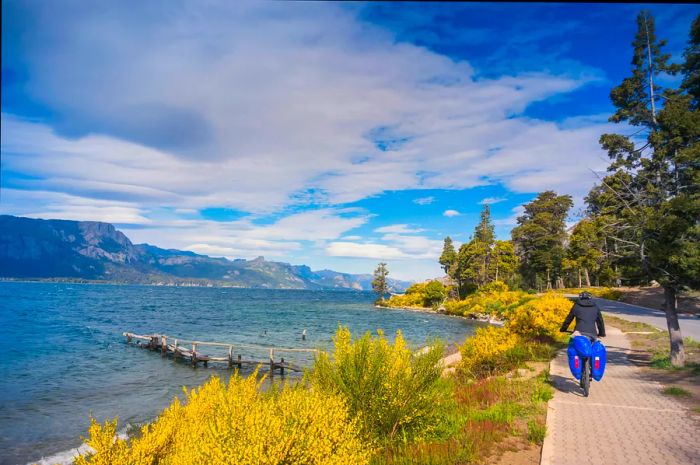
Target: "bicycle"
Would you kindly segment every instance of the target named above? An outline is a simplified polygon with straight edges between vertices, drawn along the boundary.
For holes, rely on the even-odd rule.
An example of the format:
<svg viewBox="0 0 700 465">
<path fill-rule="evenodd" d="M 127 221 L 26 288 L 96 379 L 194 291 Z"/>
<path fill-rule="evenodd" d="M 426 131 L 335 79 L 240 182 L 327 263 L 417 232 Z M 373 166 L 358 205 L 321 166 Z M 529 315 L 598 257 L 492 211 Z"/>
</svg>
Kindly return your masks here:
<svg viewBox="0 0 700 465">
<path fill-rule="evenodd" d="M 569 360 L 569 366 L 572 373 L 578 381 L 583 393 L 584 397 L 588 397 L 590 392 L 590 383 L 592 379 L 599 381 L 602 379 L 605 370 L 606 362 L 606 350 L 604 345 L 596 338 L 585 335 L 576 335 L 571 338 L 567 349 L 567 353 Z"/>
</svg>

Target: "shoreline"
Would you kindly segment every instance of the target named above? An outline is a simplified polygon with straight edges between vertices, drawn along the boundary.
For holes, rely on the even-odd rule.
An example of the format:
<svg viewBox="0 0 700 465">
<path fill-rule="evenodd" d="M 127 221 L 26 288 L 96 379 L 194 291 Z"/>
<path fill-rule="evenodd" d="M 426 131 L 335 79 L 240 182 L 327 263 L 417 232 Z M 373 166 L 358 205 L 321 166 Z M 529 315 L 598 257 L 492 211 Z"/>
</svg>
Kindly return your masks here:
<svg viewBox="0 0 700 465">
<path fill-rule="evenodd" d="M 376 308 L 382 309 L 411 311 L 419 313 L 426 313 L 440 315 L 457 318 L 487 323 L 497 326 L 502 326 L 506 321 L 498 319 L 485 314 L 470 314 L 474 316 L 455 315 L 444 312 L 433 310 L 432 308 L 424 307 L 406 307 L 384 306 L 374 304 Z"/>
</svg>

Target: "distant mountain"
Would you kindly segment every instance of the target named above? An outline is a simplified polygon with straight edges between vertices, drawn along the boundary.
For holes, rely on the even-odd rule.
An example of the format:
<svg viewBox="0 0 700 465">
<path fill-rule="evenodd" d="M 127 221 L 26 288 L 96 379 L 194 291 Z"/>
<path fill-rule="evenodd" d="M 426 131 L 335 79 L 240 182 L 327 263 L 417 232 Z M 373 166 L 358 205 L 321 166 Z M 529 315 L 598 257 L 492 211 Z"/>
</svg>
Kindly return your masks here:
<svg viewBox="0 0 700 465">
<path fill-rule="evenodd" d="M 372 275 L 367 274 L 353 275 L 329 270 L 313 271 L 306 265 L 291 265 L 287 263 L 268 261 L 261 257 L 252 260 L 215 258 L 186 251 L 159 248 L 148 244 L 134 244 L 111 224 L 91 221 L 46 220 L 0 215 L 0 277 L 10 278 L 103 281 L 109 282 L 173 285 L 223 286 L 249 288 L 300 289 L 330 289 L 371 290 Z M 401 292 L 412 283 L 390 279 L 392 291 Z"/>
</svg>

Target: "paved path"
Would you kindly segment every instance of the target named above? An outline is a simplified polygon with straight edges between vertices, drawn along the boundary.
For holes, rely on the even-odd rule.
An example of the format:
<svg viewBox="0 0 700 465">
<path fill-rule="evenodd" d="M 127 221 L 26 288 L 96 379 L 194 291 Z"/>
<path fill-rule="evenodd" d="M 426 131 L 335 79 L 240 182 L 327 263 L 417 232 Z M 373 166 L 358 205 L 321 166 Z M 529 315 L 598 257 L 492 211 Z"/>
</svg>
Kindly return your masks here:
<svg viewBox="0 0 700 465">
<path fill-rule="evenodd" d="M 667 326 L 665 313 L 661 311 L 648 308 L 600 298 L 595 299 L 603 311 L 620 316 L 628 320 L 646 323 L 662 330 L 667 330 Z M 689 336 L 696 340 L 700 341 L 700 318 L 688 315 L 679 315 L 679 321 L 681 332 L 684 337 Z"/>
<path fill-rule="evenodd" d="M 691 417 L 689 412 L 673 398 L 663 395 L 659 384 L 646 381 L 640 377 L 639 369 L 626 360 L 630 342 L 621 331 L 610 327 L 604 340 L 608 352 L 608 364 L 605 375 L 600 383 L 593 381 L 589 398 L 583 398 L 578 384 L 569 371 L 565 352 L 561 353 L 551 362 L 551 374 L 556 390 L 554 397 L 548 404 L 547 433 L 542 450 L 541 465 L 695 465 L 700 464 L 700 444 L 698 440 L 699 422 Z"/>
</svg>

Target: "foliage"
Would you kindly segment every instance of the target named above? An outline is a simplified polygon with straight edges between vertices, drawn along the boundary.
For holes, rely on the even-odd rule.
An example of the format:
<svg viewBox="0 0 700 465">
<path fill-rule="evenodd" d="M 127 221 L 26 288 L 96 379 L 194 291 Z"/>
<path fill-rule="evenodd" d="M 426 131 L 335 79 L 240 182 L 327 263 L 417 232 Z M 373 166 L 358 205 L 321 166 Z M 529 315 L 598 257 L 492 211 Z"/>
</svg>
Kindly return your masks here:
<svg viewBox="0 0 700 465">
<path fill-rule="evenodd" d="M 488 326 L 477 329 L 475 335 L 467 339 L 461 348 L 462 360 L 458 368 L 461 375 L 468 378 L 477 378 L 505 371 L 512 366 L 506 355 L 521 342 L 519 337 L 506 328 Z"/>
<path fill-rule="evenodd" d="M 425 285 L 425 303 L 431 306 L 435 306 L 442 302 L 447 296 L 447 291 L 445 287 L 441 282 L 433 280 L 429 282 Z"/>
<path fill-rule="evenodd" d="M 394 343 L 390 343 L 381 331 L 373 339 L 368 332 L 354 341 L 348 328 L 340 327 L 335 335 L 333 356 L 323 353 L 318 355 L 310 376 L 312 387 L 322 392 L 340 396 L 346 403 L 352 416 L 357 418 L 364 436 L 376 443 L 393 442 L 400 440 L 411 440 L 429 434 L 439 424 L 439 406 L 445 401 L 440 386 L 442 368 L 439 363 L 443 352 L 442 344 L 435 342 L 428 349 L 415 354 L 408 348 L 400 332 L 396 336 Z"/>
<path fill-rule="evenodd" d="M 522 291 L 510 291 L 507 285 L 501 281 L 495 281 L 484 286 L 474 293 L 462 300 L 458 301 L 449 301 L 445 303 L 446 313 L 461 316 L 473 316 L 486 315 L 498 318 L 503 318 L 506 313 L 516 306 L 521 304 L 532 298 Z"/>
<path fill-rule="evenodd" d="M 513 244 L 509 241 L 495 241 L 494 228 L 490 218 L 490 211 L 489 206 L 485 205 L 481 214 L 481 220 L 475 229 L 473 237 L 469 242 L 462 244 L 450 269 L 450 275 L 458 285 L 459 296 L 463 297 L 494 280 L 506 280 L 511 278 L 518 266 L 518 261 Z"/>
<path fill-rule="evenodd" d="M 528 423 L 528 440 L 532 443 L 542 445 L 544 441 L 546 434 L 547 429 L 545 424 L 542 423 L 535 420 L 530 420 Z"/>
<path fill-rule="evenodd" d="M 683 388 L 676 386 L 669 386 L 665 388 L 664 388 L 662 392 L 667 395 L 678 397 L 691 397 L 692 395 L 690 392 Z"/>
<path fill-rule="evenodd" d="M 686 62 L 682 65 L 670 63 L 670 55 L 662 52 L 665 42 L 656 38 L 654 18 L 644 10 L 637 18 L 638 28 L 633 45 L 631 74 L 611 91 L 611 99 L 616 109 L 610 120 L 617 123 L 623 122 L 639 128 L 633 137 L 620 134 L 604 134 L 600 139 L 601 146 L 607 151 L 610 159 L 609 173 L 587 198 L 590 213 L 605 223 L 606 233 L 616 245 L 616 255 L 627 260 L 634 259 L 648 280 L 657 280 L 665 289 L 667 321 L 670 329 L 671 359 L 675 365 L 683 365 L 685 356 L 676 309 L 676 295 L 684 287 L 700 286 L 700 127 L 697 87 L 698 77 L 697 63 L 700 44 L 699 19 L 694 20 L 689 45 L 684 54 Z M 676 74 L 680 69 L 685 77 L 679 89 L 663 88 L 658 84 L 663 74 Z"/>
<path fill-rule="evenodd" d="M 387 278 L 389 273 L 388 269 L 386 267 L 386 263 L 381 262 L 377 267 L 374 272 L 374 278 L 371 284 L 374 291 L 379 296 L 378 300 L 382 302 L 385 300 L 385 297 L 389 290 Z"/>
<path fill-rule="evenodd" d="M 419 308 L 436 307 L 446 298 L 448 290 L 441 282 L 433 280 L 428 282 L 412 284 L 403 295 L 394 295 L 382 305 L 391 307 L 406 308 Z"/>
<path fill-rule="evenodd" d="M 558 196 L 554 191 L 546 191 L 541 193 L 532 201 L 524 206 L 524 213 L 517 219 L 518 225 L 511 232 L 516 251 L 520 259 L 520 272 L 531 287 L 538 287 L 543 283 L 547 289 L 561 277 L 564 254 L 564 241 L 566 237 L 565 222 L 569 210 L 573 204 L 571 197 L 567 195 Z"/>
<path fill-rule="evenodd" d="M 284 386 L 279 390 L 260 391 L 260 383 L 254 375 L 246 379 L 234 375 L 227 386 L 215 377 L 199 388 L 187 392 L 187 402 L 183 405 L 176 399 L 153 423 L 142 428 L 141 435 L 130 440 L 115 438 L 117 421 L 108 421 L 101 425 L 93 420 L 87 442 L 96 452 L 79 456 L 75 461 L 76 465 L 141 465 L 187 465 L 197 463 L 222 464 L 286 464 L 290 463 L 325 464 L 368 463 L 369 454 L 356 432 L 356 424 L 350 417 L 344 401 L 339 397 L 298 386 L 294 387 Z"/>
<path fill-rule="evenodd" d="M 508 315 L 508 319 L 505 327 L 514 333 L 529 339 L 541 339 L 554 340 L 561 339 L 560 327 L 572 307 L 572 302 L 568 299 L 554 293 L 548 293 L 543 296 L 529 301 L 524 304 L 517 307 Z"/>
<path fill-rule="evenodd" d="M 584 283 L 581 278 L 585 279 L 585 286 L 591 287 L 591 274 L 595 275 L 597 283 L 603 282 L 608 283 L 618 278 L 617 274 L 611 265 L 611 253 L 607 238 L 604 232 L 604 223 L 598 218 L 587 217 L 578 222 L 574 227 L 570 235 L 563 264 L 565 270 L 576 271 L 578 287 L 582 287 Z"/>
<path fill-rule="evenodd" d="M 527 439 L 532 433 L 535 440 L 540 432 L 535 432 L 536 425 L 544 426 L 546 403 L 552 394 L 552 389 L 547 383 L 547 372 L 531 378 L 507 378 L 503 376 L 494 377 L 467 383 L 457 383 L 454 387 L 454 402 L 452 414 L 453 431 L 449 437 L 439 438 L 413 443 L 400 443 L 384 449 L 373 457 L 371 465 L 448 465 L 472 463 L 484 463 L 487 458 L 497 456 L 500 451 L 513 446 L 512 442 L 501 442 L 504 438 L 515 435 Z"/>
<path fill-rule="evenodd" d="M 450 271 L 454 264 L 456 260 L 456 252 L 451 237 L 447 236 L 444 240 L 443 251 L 439 259 L 439 262 L 443 268 L 444 272 L 450 275 Z"/>
<path fill-rule="evenodd" d="M 554 291 L 555 293 L 566 294 L 579 294 L 582 292 L 588 292 L 595 297 L 598 297 L 610 300 L 619 300 L 622 296 L 622 292 L 618 289 L 607 287 L 579 287 L 577 288 L 568 288 L 558 289 Z"/>
</svg>

